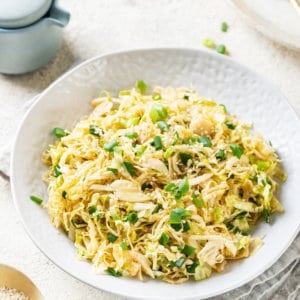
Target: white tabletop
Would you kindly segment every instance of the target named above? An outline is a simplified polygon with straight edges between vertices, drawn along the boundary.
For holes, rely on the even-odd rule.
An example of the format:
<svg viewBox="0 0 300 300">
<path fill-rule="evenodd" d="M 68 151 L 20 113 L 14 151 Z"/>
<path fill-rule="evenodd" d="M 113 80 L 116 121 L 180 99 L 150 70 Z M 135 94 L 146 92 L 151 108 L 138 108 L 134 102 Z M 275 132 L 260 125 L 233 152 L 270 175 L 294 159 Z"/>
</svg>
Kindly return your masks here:
<svg viewBox="0 0 300 300">
<path fill-rule="evenodd" d="M 35 95 L 39 93 L 64 72 L 75 64 L 93 56 L 108 52 L 134 48 L 165 46 L 197 47 L 202 48 L 202 40 L 206 37 L 212 37 L 216 42 L 226 44 L 231 56 L 235 59 L 268 79 L 282 90 L 297 113 L 300 117 L 300 86 L 299 82 L 300 74 L 300 54 L 272 42 L 248 26 L 240 15 L 227 1 L 215 0 L 162 0 L 158 1 L 150 0 L 109 0 L 104 1 L 94 0 L 79 1 L 61 0 L 62 4 L 71 12 L 71 20 L 65 31 L 63 45 L 56 58 L 47 66 L 30 74 L 19 76 L 8 76 L 0 75 L 0 148 L 6 144 L 8 139 L 14 134 L 15 119 L 19 116 L 18 108 Z M 88 286 L 78 281 L 58 268 L 43 255 L 28 237 L 23 228 L 20 219 L 13 205 L 8 181 L 0 176 L 0 262 L 14 266 L 28 275 L 38 286 L 46 299 L 84 299 L 123 300 L 124 298 L 111 295 Z M 225 20 L 229 25 L 228 33 L 222 33 L 219 26 Z"/>
</svg>

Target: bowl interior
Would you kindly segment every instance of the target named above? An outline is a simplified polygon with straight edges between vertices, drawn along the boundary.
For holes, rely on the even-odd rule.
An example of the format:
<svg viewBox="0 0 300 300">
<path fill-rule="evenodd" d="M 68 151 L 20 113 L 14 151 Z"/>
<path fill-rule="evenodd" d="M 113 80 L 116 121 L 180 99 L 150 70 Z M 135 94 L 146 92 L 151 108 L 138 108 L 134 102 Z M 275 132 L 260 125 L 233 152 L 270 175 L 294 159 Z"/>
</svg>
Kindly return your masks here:
<svg viewBox="0 0 300 300">
<path fill-rule="evenodd" d="M 13 151 L 11 172 L 12 178 L 12 188 L 15 204 L 20 213 L 28 233 L 40 249 L 57 265 L 79 279 L 93 286 L 111 292 L 138 299 L 197 299 L 217 295 L 241 285 L 254 278 L 275 262 L 293 240 L 299 230 L 300 206 L 297 197 L 300 193 L 300 186 L 297 181 L 299 177 L 300 153 L 300 128 L 298 119 L 280 92 L 257 75 L 228 58 L 198 50 L 186 49 L 152 49 L 124 52 L 95 58 L 76 68 L 62 77 L 45 91 L 26 116 L 19 130 Z M 84 115 L 91 111 L 90 101 L 104 89 L 116 95 L 119 90 L 131 88 L 137 80 L 143 80 L 151 86 L 170 86 L 174 87 L 185 86 L 191 87 L 204 96 L 225 104 L 230 112 L 235 114 L 243 121 L 254 122 L 255 128 L 270 140 L 282 159 L 284 168 L 289 177 L 282 187 L 279 196 L 287 212 L 275 217 L 275 222 L 270 225 L 261 223 L 256 229 L 253 235 L 263 237 L 264 244 L 255 255 L 243 261 L 232 263 L 227 267 L 224 273 L 216 274 L 208 280 L 200 282 L 188 282 L 181 285 L 172 285 L 153 280 L 142 282 L 133 279 L 117 278 L 105 275 L 95 275 L 90 264 L 77 259 L 74 247 L 64 234 L 60 234 L 50 223 L 46 211 L 30 201 L 29 196 L 33 194 L 46 199 L 47 189 L 41 178 L 47 168 L 41 162 L 41 154 L 53 140 L 51 133 L 53 127 L 69 128 Z"/>
</svg>

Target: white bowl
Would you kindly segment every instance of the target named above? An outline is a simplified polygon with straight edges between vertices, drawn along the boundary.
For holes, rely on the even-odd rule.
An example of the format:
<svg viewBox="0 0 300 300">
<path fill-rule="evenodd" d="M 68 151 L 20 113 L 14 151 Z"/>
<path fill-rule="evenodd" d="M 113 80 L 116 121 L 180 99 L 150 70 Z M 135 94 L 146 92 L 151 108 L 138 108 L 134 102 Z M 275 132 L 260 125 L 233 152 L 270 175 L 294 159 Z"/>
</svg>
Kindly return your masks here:
<svg viewBox="0 0 300 300">
<path fill-rule="evenodd" d="M 12 156 L 11 174 L 12 190 L 15 204 L 20 214 L 29 235 L 44 254 L 66 272 L 88 284 L 103 290 L 125 296 L 138 299 L 197 299 L 217 295 L 238 287 L 256 277 L 275 262 L 291 243 L 299 230 L 300 218 L 300 208 L 298 196 L 300 192 L 299 180 L 300 176 L 300 127 L 298 119 L 286 100 L 279 91 L 259 76 L 227 57 L 194 49 L 150 49 L 117 53 L 94 58 L 80 65 L 63 76 L 42 93 L 38 100 L 26 115 L 18 132 Z M 90 101 L 103 89 L 116 93 L 120 90 L 132 87 L 136 81 L 141 79 L 153 86 L 191 86 L 201 94 L 226 105 L 230 112 L 235 114 L 244 121 L 254 121 L 255 126 L 266 138 L 270 139 L 283 161 L 283 165 L 289 177 L 282 187 L 280 197 L 286 212 L 275 217 L 275 222 L 271 225 L 263 223 L 256 228 L 254 235 L 264 237 L 264 244 L 254 256 L 228 265 L 223 273 L 213 275 L 210 279 L 199 282 L 192 281 L 179 285 L 173 285 L 155 280 L 140 282 L 134 279 L 118 278 L 107 275 L 96 275 L 89 263 L 77 259 L 75 248 L 65 235 L 60 233 L 50 224 L 47 213 L 28 198 L 33 194 L 46 199 L 46 187 L 41 178 L 46 169 L 41 160 L 42 153 L 53 140 L 51 133 L 53 127 L 69 128 L 84 115 L 91 111 Z"/>
</svg>

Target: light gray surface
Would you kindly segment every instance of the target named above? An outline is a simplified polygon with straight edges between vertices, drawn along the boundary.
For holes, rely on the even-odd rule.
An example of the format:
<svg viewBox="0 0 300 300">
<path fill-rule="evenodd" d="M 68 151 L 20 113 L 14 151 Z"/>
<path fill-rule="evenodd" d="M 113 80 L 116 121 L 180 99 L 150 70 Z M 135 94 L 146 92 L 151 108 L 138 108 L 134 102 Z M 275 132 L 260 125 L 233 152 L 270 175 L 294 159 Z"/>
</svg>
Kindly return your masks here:
<svg viewBox="0 0 300 300">
<path fill-rule="evenodd" d="M 270 80 L 281 89 L 300 116 L 300 87 L 299 83 L 300 73 L 300 54 L 284 48 L 271 42 L 246 25 L 240 17 L 225 1 L 216 0 L 156 1 L 113 0 L 109 1 L 90 0 L 76 2 L 66 0 L 62 1 L 72 13 L 72 19 L 66 31 L 63 47 L 54 61 L 44 68 L 31 74 L 20 76 L 0 76 L 0 101 L 1 105 L 0 116 L 0 148 L 6 145 L 10 137 L 14 135 L 14 126 L 22 114 L 21 106 L 46 87 L 55 79 L 74 64 L 85 59 L 102 53 L 131 48 L 153 46 L 188 46 L 201 48 L 201 40 L 207 36 L 213 37 L 216 41 L 225 43 L 233 57 L 238 61 L 248 66 Z M 0 178 L 0 238 L 1 242 L 0 253 L 0 260 L 12 265 L 24 271 L 39 287 L 47 299 L 92 299 L 119 300 L 123 298 L 104 293 L 79 282 L 60 270 L 41 254 L 24 232 L 18 216 L 12 204 L 9 184 L 4 180 Z M 295 260 L 292 271 L 294 276 L 286 278 L 282 276 L 269 280 L 268 285 L 276 287 L 274 299 L 287 299 L 288 292 L 292 299 L 296 299 L 299 292 L 293 279 L 299 277 L 299 265 Z M 226 34 L 219 32 L 220 23 L 225 20 L 229 23 L 230 29 Z M 299 237 L 293 249 L 295 255 L 299 254 Z M 252 290 L 263 293 L 263 286 L 258 285 Z M 233 299 L 232 295 L 223 295 L 218 299 Z M 272 273 L 266 272 L 264 278 L 272 277 Z M 237 290 L 234 297 L 240 294 L 241 290 Z M 263 299 L 271 299 L 268 294 Z M 277 266 L 278 272 L 283 266 Z"/>
</svg>

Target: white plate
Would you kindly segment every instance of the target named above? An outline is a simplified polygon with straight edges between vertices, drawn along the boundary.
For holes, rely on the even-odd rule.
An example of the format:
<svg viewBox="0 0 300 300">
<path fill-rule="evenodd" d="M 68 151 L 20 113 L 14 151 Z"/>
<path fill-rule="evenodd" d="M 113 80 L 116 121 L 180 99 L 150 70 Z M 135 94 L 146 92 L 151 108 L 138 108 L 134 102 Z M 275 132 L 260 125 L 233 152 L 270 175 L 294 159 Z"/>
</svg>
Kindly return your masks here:
<svg viewBox="0 0 300 300">
<path fill-rule="evenodd" d="M 300 9 L 296 10 L 296 4 L 293 5 L 291 0 L 230 0 L 249 22 L 258 30 L 271 39 L 288 47 L 300 50 L 300 15 L 299 13 Z M 295 4 L 297 2 L 293 0 Z"/>
<path fill-rule="evenodd" d="M 97 57 L 86 62 L 72 70 L 63 76 L 42 93 L 39 99 L 27 114 L 18 132 L 12 156 L 11 174 L 12 190 L 15 204 L 20 214 L 28 233 L 36 244 L 51 260 L 68 273 L 88 284 L 106 291 L 138 299 L 198 299 L 220 294 L 240 286 L 257 276 L 273 264 L 288 247 L 299 230 L 300 216 L 300 208 L 298 196 L 300 192 L 299 180 L 300 176 L 300 127 L 298 119 L 280 92 L 262 78 L 227 57 L 194 49 L 149 49 L 124 52 Z M 91 111 L 90 100 L 97 96 L 102 89 L 115 93 L 121 89 L 131 88 L 140 78 L 152 86 L 158 85 L 175 87 L 191 85 L 201 94 L 225 104 L 229 110 L 245 121 L 254 121 L 255 126 L 266 138 L 270 139 L 284 162 L 284 167 L 289 176 L 288 180 L 283 186 L 280 197 L 286 210 L 284 214 L 276 217 L 276 222 L 270 226 L 262 222 L 255 232 L 255 236 L 264 236 L 264 245 L 253 257 L 227 265 L 224 273 L 213 275 L 210 279 L 200 282 L 191 281 L 180 285 L 173 285 L 154 280 L 142 282 L 133 279 L 117 278 L 107 275 L 95 275 L 92 267 L 89 263 L 77 260 L 75 248 L 64 234 L 59 234 L 50 223 L 46 212 L 28 198 L 32 194 L 46 198 L 46 187 L 41 178 L 46 169 L 41 160 L 42 153 L 53 140 L 51 133 L 53 127 L 69 128 L 84 115 Z"/>
</svg>

